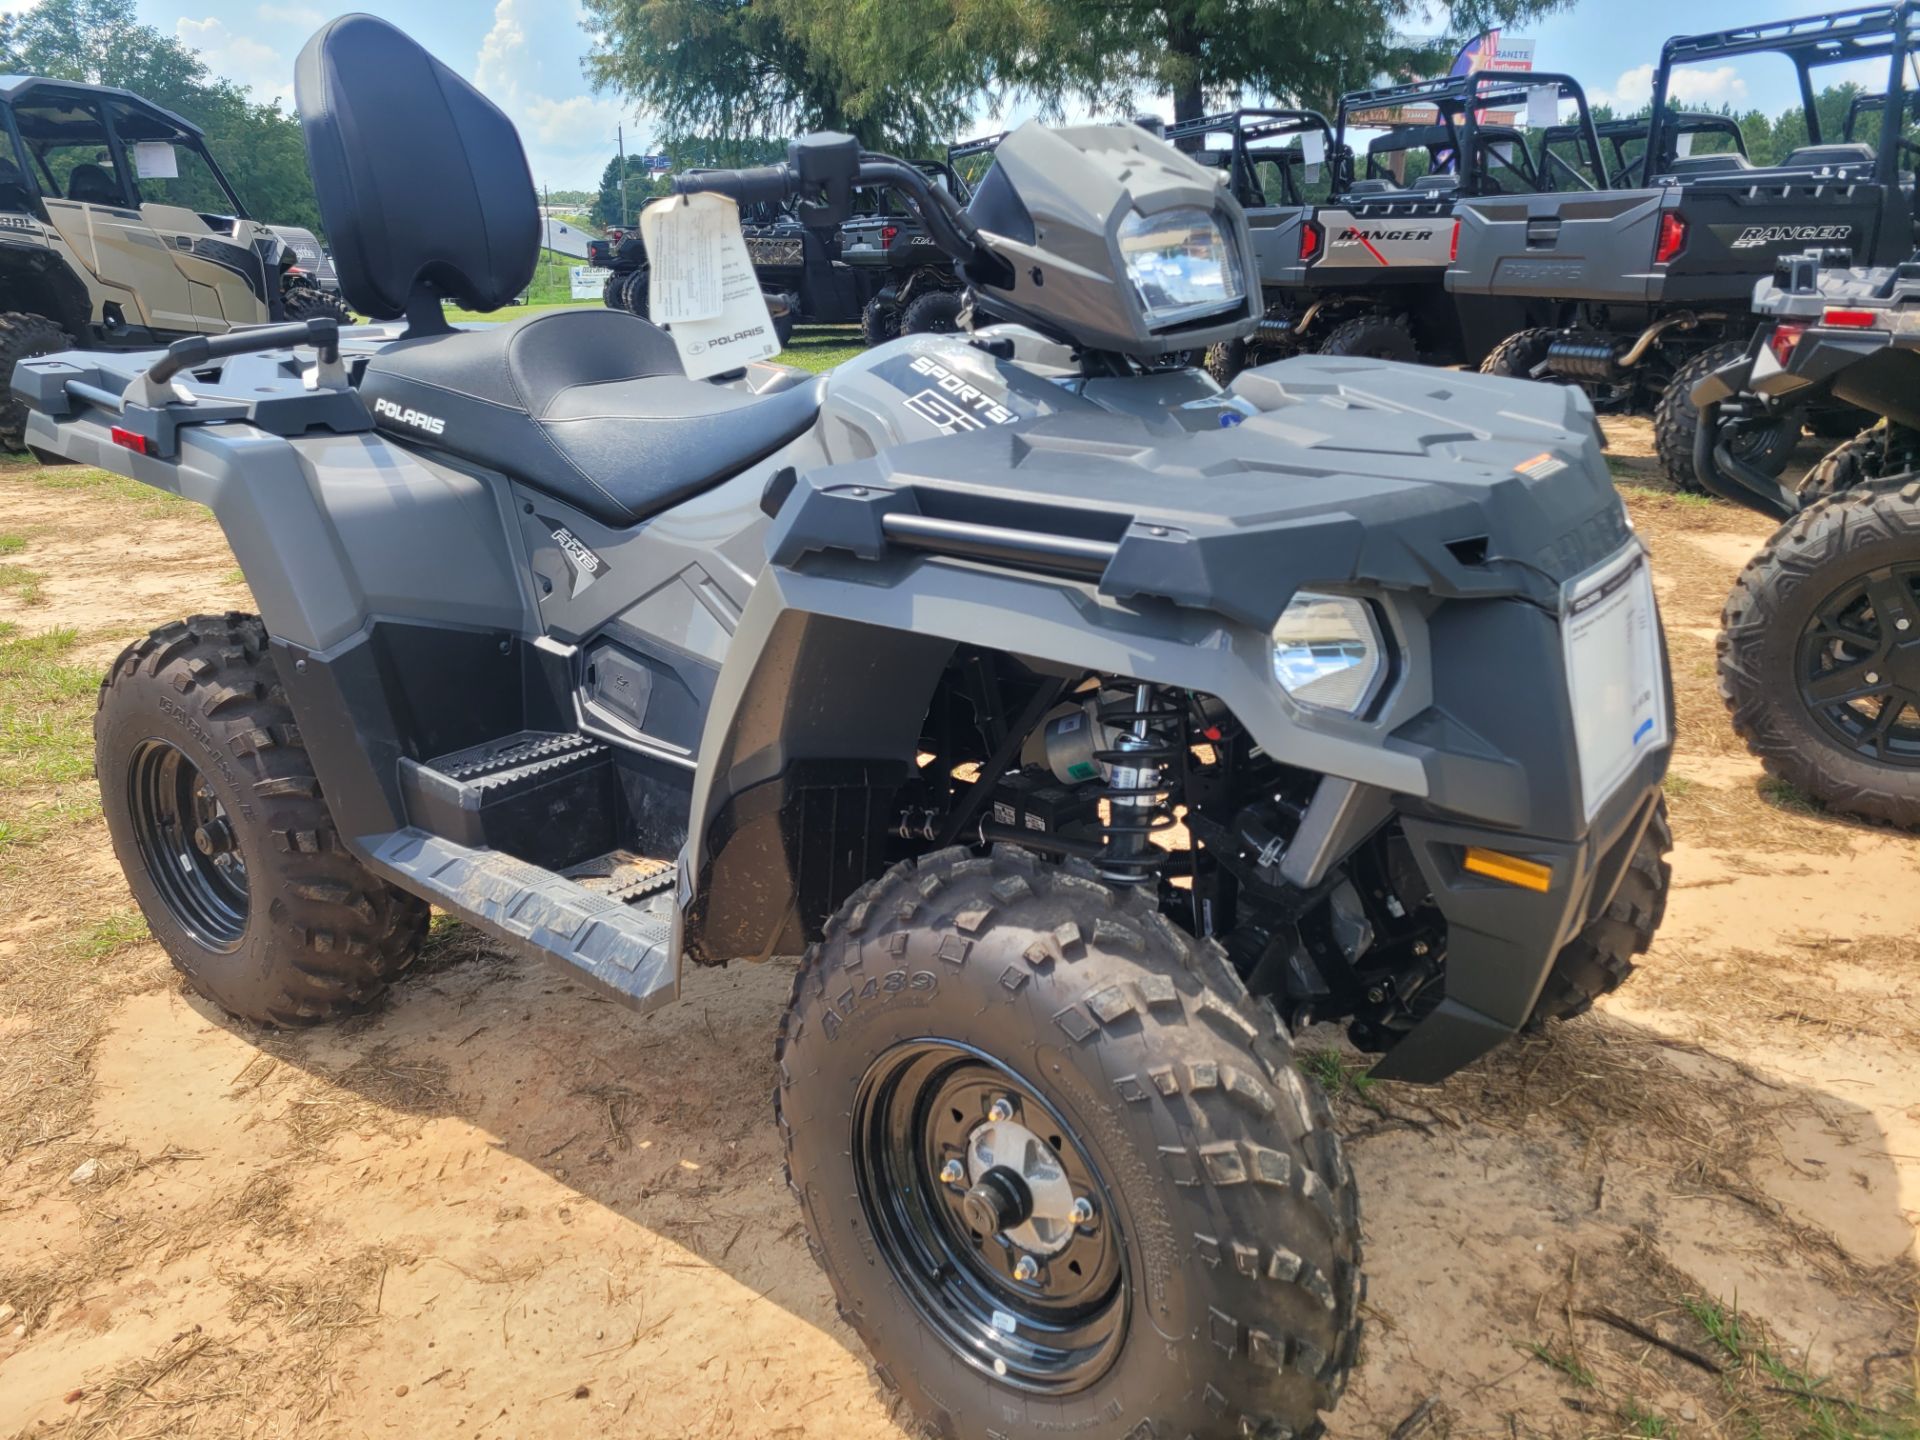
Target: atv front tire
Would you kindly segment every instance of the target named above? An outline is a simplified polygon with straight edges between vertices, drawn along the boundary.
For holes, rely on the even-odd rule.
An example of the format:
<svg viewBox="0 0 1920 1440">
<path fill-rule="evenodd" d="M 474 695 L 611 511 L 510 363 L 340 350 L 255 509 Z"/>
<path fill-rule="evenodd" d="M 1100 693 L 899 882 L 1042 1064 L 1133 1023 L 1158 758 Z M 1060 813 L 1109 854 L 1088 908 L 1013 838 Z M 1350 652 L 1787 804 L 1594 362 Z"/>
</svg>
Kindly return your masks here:
<svg viewBox="0 0 1920 1440">
<path fill-rule="evenodd" d="M 1538 379 L 1534 372 L 1545 360 L 1550 347 L 1562 332 L 1553 328 L 1536 328 L 1519 332 L 1506 338 L 1485 357 L 1479 368 L 1481 374 L 1523 379 Z"/>
<path fill-rule="evenodd" d="M 1719 687 L 1736 731 L 1769 773 L 1841 813 L 1909 828 L 1920 826 L 1920 484 L 1909 474 L 1835 493 L 1784 524 L 1742 573 L 1724 609 L 1717 647 Z"/>
<path fill-rule="evenodd" d="M 1401 315 L 1371 314 L 1348 320 L 1333 330 L 1319 348 L 1320 355 L 1355 356 L 1412 363 L 1419 360 L 1418 348 L 1407 318 Z"/>
<path fill-rule="evenodd" d="M 940 334 L 956 333 L 960 330 L 959 319 L 964 297 L 957 291 L 934 291 L 915 298 L 907 307 L 901 318 L 900 333 L 906 335 L 929 333 Z"/>
<path fill-rule="evenodd" d="M 863 308 L 861 318 L 862 337 L 865 347 L 872 348 L 887 343 L 901 335 L 901 318 L 897 307 L 882 300 L 876 296 L 868 301 Z"/>
<path fill-rule="evenodd" d="M 1004 845 L 983 859 L 957 848 L 903 863 L 852 896 L 802 963 L 777 1042 L 776 1114 L 794 1191 L 843 1316 L 873 1351 L 880 1379 L 900 1391 L 932 1435 L 1068 1433 L 1106 1440 L 1148 1435 L 1318 1436 L 1356 1358 L 1361 1294 L 1358 1200 L 1323 1094 L 1297 1070 L 1271 1006 L 1250 997 L 1217 943 L 1196 941 L 1160 916 L 1146 892 L 1104 884 L 1083 861 L 1056 866 Z"/>
<path fill-rule="evenodd" d="M 174 622 L 124 650 L 101 685 L 95 720 L 95 767 L 111 842 L 152 933 L 196 990 L 236 1016 L 267 1025 L 308 1025 L 342 1016 L 368 1004 L 413 960 L 424 938 L 429 913 L 424 902 L 379 880 L 342 847 L 274 667 L 263 624 L 255 617 L 231 613 Z"/>
<path fill-rule="evenodd" d="M 1654 412 L 1655 449 L 1669 480 L 1683 493 L 1708 494 L 1699 481 L 1694 466 L 1693 449 L 1700 416 L 1690 397 L 1694 388 L 1718 368 L 1741 357 L 1746 347 L 1738 342 L 1724 342 L 1699 353 L 1678 368 L 1660 397 Z M 1733 453 L 1772 478 L 1783 472 L 1800 438 L 1798 421 L 1784 420 L 1746 430 Z"/>
<path fill-rule="evenodd" d="M 1635 957 L 1648 949 L 1663 919 L 1671 883 L 1671 828 L 1663 798 L 1634 851 L 1616 892 L 1606 911 L 1590 922 L 1555 958 L 1554 964 L 1525 1028 L 1538 1031 L 1549 1020 L 1574 1018 L 1588 1011 L 1596 999 L 1619 988 L 1632 975 Z"/>
<path fill-rule="evenodd" d="M 11 453 L 24 450 L 28 408 L 25 402 L 13 394 L 11 384 L 15 367 L 24 359 L 74 348 L 76 342 L 60 325 L 40 315 L 18 312 L 0 313 L 0 451 Z"/>
<path fill-rule="evenodd" d="M 312 284 L 302 284 L 289 287 L 283 294 L 283 308 L 289 322 L 296 322 L 316 318 L 332 318 L 344 327 L 355 323 L 353 314 L 341 299 Z"/>
</svg>

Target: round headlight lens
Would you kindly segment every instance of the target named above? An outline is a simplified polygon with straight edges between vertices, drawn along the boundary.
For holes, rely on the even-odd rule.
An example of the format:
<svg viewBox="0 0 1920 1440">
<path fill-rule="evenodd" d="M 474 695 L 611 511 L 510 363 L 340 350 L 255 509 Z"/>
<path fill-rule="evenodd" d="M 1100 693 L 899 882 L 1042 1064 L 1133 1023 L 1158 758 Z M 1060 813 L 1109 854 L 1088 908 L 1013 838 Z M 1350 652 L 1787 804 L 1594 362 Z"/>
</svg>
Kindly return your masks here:
<svg viewBox="0 0 1920 1440">
<path fill-rule="evenodd" d="M 1239 257 L 1213 212 L 1195 207 L 1181 207 L 1151 214 L 1131 213 L 1120 223 L 1118 242 L 1125 271 L 1151 326 L 1159 327 L 1241 304 L 1246 293 Z"/>
<path fill-rule="evenodd" d="M 1302 590 L 1292 598 L 1273 630 L 1273 670 L 1277 681 L 1296 702 L 1351 714 L 1358 714 L 1372 698 L 1385 671 L 1384 646 L 1369 607 L 1362 599 Z"/>
</svg>

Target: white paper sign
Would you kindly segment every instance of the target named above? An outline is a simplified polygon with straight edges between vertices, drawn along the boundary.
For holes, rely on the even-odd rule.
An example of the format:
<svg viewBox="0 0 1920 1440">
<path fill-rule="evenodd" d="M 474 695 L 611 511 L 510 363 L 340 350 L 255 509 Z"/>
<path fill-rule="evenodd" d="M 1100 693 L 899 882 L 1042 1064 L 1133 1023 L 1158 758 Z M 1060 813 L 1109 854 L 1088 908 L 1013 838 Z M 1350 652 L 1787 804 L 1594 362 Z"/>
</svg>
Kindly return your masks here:
<svg viewBox="0 0 1920 1440">
<path fill-rule="evenodd" d="M 1559 117 L 1559 87 L 1555 85 L 1529 87 L 1527 94 L 1527 127 L 1534 129 L 1546 129 L 1557 125 Z"/>
<path fill-rule="evenodd" d="M 177 155 L 172 143 L 164 141 L 137 141 L 134 146 L 134 158 L 137 177 L 144 179 L 175 179 L 179 176 Z"/>
<path fill-rule="evenodd" d="M 741 233 L 737 203 L 721 195 L 704 193 L 655 201 L 641 213 L 642 238 L 649 258 L 649 319 L 668 328 L 689 378 L 707 378 L 777 354 L 780 346 Z"/>
<path fill-rule="evenodd" d="M 1660 642 L 1650 568 L 1645 552 L 1636 544 L 1622 557 L 1566 586 L 1563 601 L 1563 642 L 1585 809 L 1590 820 L 1644 753 L 1667 742 L 1668 725 L 1660 666 Z"/>
<path fill-rule="evenodd" d="M 1692 154 L 1695 137 L 1695 132 L 1689 131 L 1682 131 L 1676 138 L 1676 156 L 1683 158 Z"/>
<path fill-rule="evenodd" d="M 573 266 L 570 271 L 570 293 L 573 300 L 589 300 L 602 298 L 610 271 L 602 267 L 586 266 Z"/>
<path fill-rule="evenodd" d="M 1308 130 L 1301 133 L 1301 150 L 1307 184 L 1318 181 L 1320 166 L 1325 157 L 1326 147 L 1324 134 L 1317 130 Z"/>
</svg>

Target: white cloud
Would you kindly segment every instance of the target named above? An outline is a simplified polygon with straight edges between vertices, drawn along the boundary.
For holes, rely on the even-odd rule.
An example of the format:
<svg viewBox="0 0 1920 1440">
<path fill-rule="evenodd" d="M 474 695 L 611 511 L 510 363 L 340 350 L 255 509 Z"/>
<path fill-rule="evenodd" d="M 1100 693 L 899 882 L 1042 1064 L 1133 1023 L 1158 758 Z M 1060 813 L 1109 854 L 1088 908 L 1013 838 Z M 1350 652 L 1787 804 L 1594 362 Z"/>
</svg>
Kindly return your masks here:
<svg viewBox="0 0 1920 1440">
<path fill-rule="evenodd" d="M 299 5 L 261 4 L 258 8 L 258 16 L 263 22 L 288 26 L 299 32 L 302 41 L 323 24 L 326 16 L 319 10 Z"/>
<path fill-rule="evenodd" d="M 293 61 L 282 52 L 250 36 L 234 32 L 225 22 L 213 16 L 199 21 L 183 17 L 176 21 L 176 37 L 184 44 L 200 52 L 201 59 L 217 77 L 233 81 L 251 91 L 255 99 L 264 102 L 277 101 L 291 109 Z"/>
<path fill-rule="evenodd" d="M 520 131 L 537 182 L 564 188 L 593 187 L 612 152 L 615 128 L 627 124 L 629 149 L 638 149 L 640 138 L 631 110 L 624 104 L 590 93 L 576 63 L 583 34 L 555 26 L 550 16 L 540 15 L 532 26 L 541 43 L 529 43 L 529 20 L 534 18 L 527 0 L 496 0 L 491 27 L 480 43 L 472 74 L 475 85 L 506 113 Z M 564 54 L 565 70 L 554 76 L 542 55 L 542 49 Z"/>
<path fill-rule="evenodd" d="M 1742 106 L 1748 99 L 1748 84 L 1733 64 L 1714 67 L 1685 67 L 1675 70 L 1670 77 L 1669 99 L 1672 103 L 1715 108 L 1723 105 Z M 1590 103 L 1610 105 L 1617 112 L 1631 112 L 1647 106 L 1651 101 L 1654 65 L 1643 64 L 1623 72 L 1612 88 L 1597 88 L 1590 93 Z"/>
</svg>

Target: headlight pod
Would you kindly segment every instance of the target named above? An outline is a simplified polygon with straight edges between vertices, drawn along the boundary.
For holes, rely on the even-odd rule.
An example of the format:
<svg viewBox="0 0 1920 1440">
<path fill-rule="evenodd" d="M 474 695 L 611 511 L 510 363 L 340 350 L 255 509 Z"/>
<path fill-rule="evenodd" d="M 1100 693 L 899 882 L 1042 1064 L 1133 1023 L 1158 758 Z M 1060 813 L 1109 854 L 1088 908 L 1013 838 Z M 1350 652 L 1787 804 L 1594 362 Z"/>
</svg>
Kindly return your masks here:
<svg viewBox="0 0 1920 1440">
<path fill-rule="evenodd" d="M 1357 715 L 1372 701 L 1386 672 L 1385 646 L 1369 605 L 1354 597 L 1307 591 L 1296 592 L 1273 629 L 1273 672 L 1280 686 L 1299 704 Z"/>
<path fill-rule="evenodd" d="M 1133 212 L 1122 221 L 1117 237 L 1123 265 L 1150 327 L 1159 328 L 1242 304 L 1247 293 L 1239 255 L 1213 212 L 1195 207 L 1181 207 L 1149 214 Z"/>
</svg>

